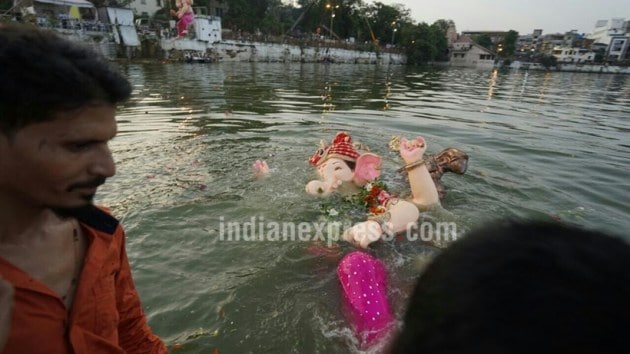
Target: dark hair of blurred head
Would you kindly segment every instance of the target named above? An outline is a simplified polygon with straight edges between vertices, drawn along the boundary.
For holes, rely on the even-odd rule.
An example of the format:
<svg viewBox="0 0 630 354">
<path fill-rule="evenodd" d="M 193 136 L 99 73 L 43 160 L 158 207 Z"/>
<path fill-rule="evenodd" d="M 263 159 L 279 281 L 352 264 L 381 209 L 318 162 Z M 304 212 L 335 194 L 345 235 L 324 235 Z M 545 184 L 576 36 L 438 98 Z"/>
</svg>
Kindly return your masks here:
<svg viewBox="0 0 630 354">
<path fill-rule="evenodd" d="M 630 328 L 630 246 L 622 240 L 602 233 L 556 223 L 538 222 L 506 222 L 473 231 L 452 244 L 435 258 L 419 278 L 404 319 L 403 329 L 393 344 L 391 353 L 460 353 L 594 353 L 628 352 L 630 346 L 627 339 Z"/>
<path fill-rule="evenodd" d="M 65 39 L 49 31 L 40 30 L 30 25 L 2 23 L 0 27 L 0 132 L 10 134 L 29 124 L 52 119 L 56 113 L 72 110 L 90 104 L 116 104 L 130 98 L 131 86 L 125 77 L 111 67 L 108 61 L 87 46 Z"/>
</svg>

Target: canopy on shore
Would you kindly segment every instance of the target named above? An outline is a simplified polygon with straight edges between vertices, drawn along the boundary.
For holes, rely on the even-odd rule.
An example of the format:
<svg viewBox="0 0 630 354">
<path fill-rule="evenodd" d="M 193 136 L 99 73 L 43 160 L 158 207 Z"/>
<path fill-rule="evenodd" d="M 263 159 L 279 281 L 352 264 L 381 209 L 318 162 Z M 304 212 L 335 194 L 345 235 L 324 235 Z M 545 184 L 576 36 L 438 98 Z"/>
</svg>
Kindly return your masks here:
<svg viewBox="0 0 630 354">
<path fill-rule="evenodd" d="M 74 6 L 80 8 L 92 8 L 96 7 L 90 2 L 86 0 L 34 0 L 35 2 L 52 4 L 56 5 L 65 6 L 70 6 L 68 7 Z"/>
</svg>

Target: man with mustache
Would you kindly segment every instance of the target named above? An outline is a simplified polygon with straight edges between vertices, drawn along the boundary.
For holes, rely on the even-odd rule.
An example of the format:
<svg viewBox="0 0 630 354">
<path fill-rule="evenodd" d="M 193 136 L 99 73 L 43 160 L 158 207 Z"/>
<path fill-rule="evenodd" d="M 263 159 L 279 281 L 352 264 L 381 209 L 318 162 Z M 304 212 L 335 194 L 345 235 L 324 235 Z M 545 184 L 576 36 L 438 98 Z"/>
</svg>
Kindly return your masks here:
<svg viewBox="0 0 630 354">
<path fill-rule="evenodd" d="M 125 248 L 125 234 L 118 221 L 107 212 L 93 205 L 93 199 L 98 187 L 115 174 L 115 166 L 107 143 L 116 135 L 116 105 L 130 97 L 131 87 L 127 80 L 92 51 L 47 32 L 19 25 L 0 24 L 0 152 L 0 353 L 167 353 L 164 344 L 149 328 L 132 278 Z"/>
</svg>

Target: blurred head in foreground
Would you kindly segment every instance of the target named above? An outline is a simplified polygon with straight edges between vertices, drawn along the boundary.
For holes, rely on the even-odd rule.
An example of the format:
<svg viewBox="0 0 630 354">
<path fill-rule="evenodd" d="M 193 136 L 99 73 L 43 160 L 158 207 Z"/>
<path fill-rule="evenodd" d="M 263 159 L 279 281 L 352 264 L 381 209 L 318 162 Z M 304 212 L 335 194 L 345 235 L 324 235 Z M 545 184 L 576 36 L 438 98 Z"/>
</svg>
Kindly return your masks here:
<svg viewBox="0 0 630 354">
<path fill-rule="evenodd" d="M 536 222 L 531 223 L 509 222 L 494 225 L 471 232 L 438 255 L 419 278 L 404 319 L 403 329 L 391 347 L 391 353 L 486 353 L 612 353 L 628 347 L 627 338 L 630 328 L 630 246 L 622 240 L 602 233 L 554 223 Z"/>
</svg>

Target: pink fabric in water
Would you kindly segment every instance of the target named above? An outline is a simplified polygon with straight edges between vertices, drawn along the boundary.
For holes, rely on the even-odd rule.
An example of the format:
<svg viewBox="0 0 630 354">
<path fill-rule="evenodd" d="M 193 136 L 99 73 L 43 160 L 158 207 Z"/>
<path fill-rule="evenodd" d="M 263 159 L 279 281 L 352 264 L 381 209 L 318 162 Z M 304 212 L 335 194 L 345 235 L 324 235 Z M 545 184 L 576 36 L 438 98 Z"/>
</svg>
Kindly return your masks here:
<svg viewBox="0 0 630 354">
<path fill-rule="evenodd" d="M 393 322 L 386 291 L 386 273 L 385 268 L 379 260 L 363 252 L 355 251 L 345 256 L 341 261 L 337 269 L 337 275 L 342 286 L 349 319 L 360 341 L 362 346 L 370 346 L 385 335 Z"/>
</svg>

